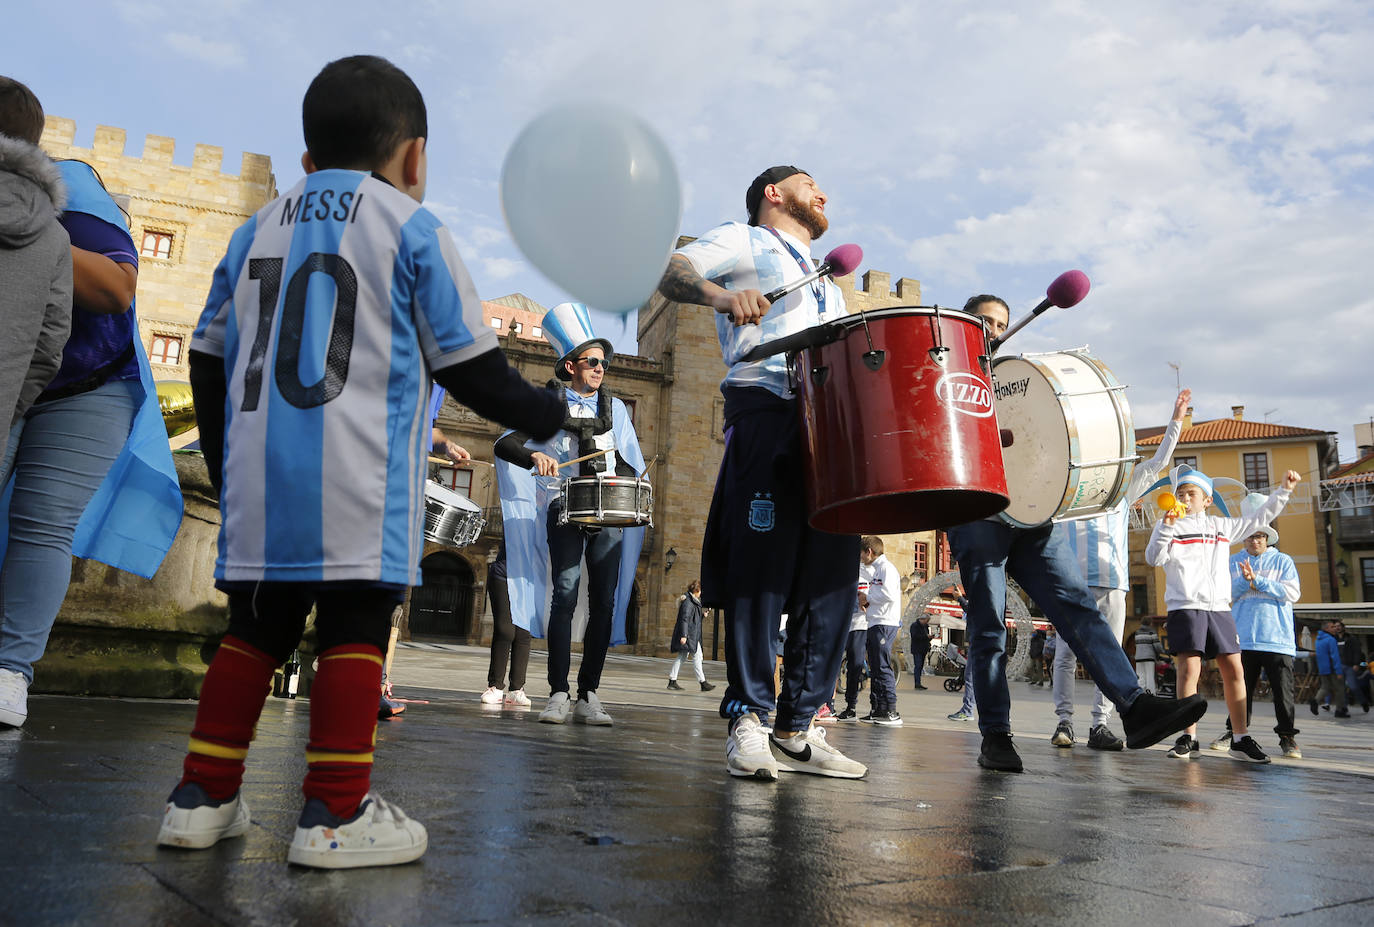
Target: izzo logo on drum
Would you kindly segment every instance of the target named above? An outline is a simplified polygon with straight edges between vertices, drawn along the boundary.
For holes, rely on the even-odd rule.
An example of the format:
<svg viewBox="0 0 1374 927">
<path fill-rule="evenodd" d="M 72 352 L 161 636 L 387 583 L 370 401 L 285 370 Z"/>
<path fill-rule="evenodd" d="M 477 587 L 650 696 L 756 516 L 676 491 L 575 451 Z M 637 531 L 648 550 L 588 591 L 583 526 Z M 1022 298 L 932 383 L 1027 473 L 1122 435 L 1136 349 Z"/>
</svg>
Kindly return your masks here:
<svg viewBox="0 0 1374 927">
<path fill-rule="evenodd" d="M 976 417 L 987 417 L 993 414 L 992 390 L 988 383 L 976 375 L 968 372 L 951 372 L 940 378 L 935 385 L 935 392 L 938 399 L 949 405 L 957 412 Z"/>
</svg>

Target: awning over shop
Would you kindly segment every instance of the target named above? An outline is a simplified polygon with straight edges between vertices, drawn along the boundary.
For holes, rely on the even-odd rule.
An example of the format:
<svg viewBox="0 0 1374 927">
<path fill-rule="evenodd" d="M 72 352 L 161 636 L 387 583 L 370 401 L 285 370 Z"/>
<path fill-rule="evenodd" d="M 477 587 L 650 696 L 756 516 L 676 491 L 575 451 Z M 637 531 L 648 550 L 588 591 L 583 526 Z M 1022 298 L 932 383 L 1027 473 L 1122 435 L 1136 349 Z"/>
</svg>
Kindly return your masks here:
<svg viewBox="0 0 1374 927">
<path fill-rule="evenodd" d="M 1317 623 L 1329 620 L 1341 620 L 1349 631 L 1374 632 L 1374 603 L 1362 602 L 1360 603 L 1301 603 L 1294 606 L 1294 616 L 1298 621 Z"/>
</svg>

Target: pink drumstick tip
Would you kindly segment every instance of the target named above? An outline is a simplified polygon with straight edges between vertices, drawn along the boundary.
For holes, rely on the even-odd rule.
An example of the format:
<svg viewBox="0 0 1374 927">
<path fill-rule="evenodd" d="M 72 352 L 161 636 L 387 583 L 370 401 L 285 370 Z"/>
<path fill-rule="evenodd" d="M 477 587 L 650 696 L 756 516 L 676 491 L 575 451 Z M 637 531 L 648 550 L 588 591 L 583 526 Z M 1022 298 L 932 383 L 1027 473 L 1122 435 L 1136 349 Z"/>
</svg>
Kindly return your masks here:
<svg viewBox="0 0 1374 927">
<path fill-rule="evenodd" d="M 1047 288 L 1046 295 L 1051 304 L 1061 308 L 1072 307 L 1081 301 L 1088 294 L 1090 287 L 1090 281 L 1086 274 L 1079 270 L 1069 270 L 1058 276 Z"/>
<path fill-rule="evenodd" d="M 862 260 L 863 254 L 861 247 L 856 244 L 849 243 L 840 245 L 831 250 L 824 259 L 824 263 L 830 265 L 832 269 L 832 275 L 837 277 L 847 275 L 856 270 Z"/>
</svg>

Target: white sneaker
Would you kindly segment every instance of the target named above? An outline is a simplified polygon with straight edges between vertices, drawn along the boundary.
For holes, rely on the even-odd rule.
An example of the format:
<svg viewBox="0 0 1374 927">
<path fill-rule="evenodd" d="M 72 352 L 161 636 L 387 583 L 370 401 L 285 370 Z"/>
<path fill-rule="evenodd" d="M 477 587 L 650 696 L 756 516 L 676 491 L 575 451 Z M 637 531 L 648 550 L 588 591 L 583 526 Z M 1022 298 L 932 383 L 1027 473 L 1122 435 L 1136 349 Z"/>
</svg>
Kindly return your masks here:
<svg viewBox="0 0 1374 927">
<path fill-rule="evenodd" d="M 755 714 L 749 713 L 742 716 L 735 724 L 727 737 L 727 771 L 734 777 L 749 777 L 770 781 L 778 779 L 778 766 L 768 745 L 767 735 Z"/>
<path fill-rule="evenodd" d="M 1229 751 L 1232 747 L 1233 736 L 1231 730 L 1226 730 L 1209 744 L 1209 749 L 1217 751 Z"/>
<path fill-rule="evenodd" d="M 775 734 L 769 738 L 772 748 L 780 758 L 778 768 L 787 771 L 809 773 L 841 778 L 858 779 L 867 774 L 867 767 L 846 757 L 827 742 L 825 729 L 813 726 L 806 731 L 789 738 L 780 738 Z"/>
<path fill-rule="evenodd" d="M 611 717 L 601 704 L 595 692 L 588 692 L 585 699 L 580 698 L 575 702 L 572 712 L 573 720 L 578 723 L 595 726 L 610 726 L 614 723 Z"/>
<path fill-rule="evenodd" d="M 481 703 L 485 705 L 501 705 L 505 697 L 503 692 L 500 688 L 492 686 L 487 688 L 482 694 L 480 698 Z"/>
<path fill-rule="evenodd" d="M 523 689 L 507 691 L 504 696 L 504 705 L 509 707 L 524 708 L 530 708 L 531 702 L 525 693 Z"/>
<path fill-rule="evenodd" d="M 417 859 L 427 850 L 427 834 L 424 826 L 408 818 L 400 809 L 369 791 L 352 820 L 340 821 L 329 813 L 316 798 L 308 802 L 288 852 L 288 862 L 313 868 L 338 869 L 403 864 Z"/>
<path fill-rule="evenodd" d="M 27 696 L 29 683 L 24 674 L 5 669 L 0 669 L 0 725 L 18 727 L 24 724 L 27 716 Z"/>
<path fill-rule="evenodd" d="M 562 724 L 566 722 L 571 707 L 569 692 L 557 692 L 550 696 L 545 708 L 541 712 L 538 719 L 541 723 Z"/>
<path fill-rule="evenodd" d="M 159 845 L 195 849 L 209 848 L 220 840 L 244 835 L 250 826 L 250 813 L 240 793 L 230 799 L 216 802 L 210 800 L 201 786 L 192 783 L 177 788 L 168 799 L 157 841 Z"/>
</svg>

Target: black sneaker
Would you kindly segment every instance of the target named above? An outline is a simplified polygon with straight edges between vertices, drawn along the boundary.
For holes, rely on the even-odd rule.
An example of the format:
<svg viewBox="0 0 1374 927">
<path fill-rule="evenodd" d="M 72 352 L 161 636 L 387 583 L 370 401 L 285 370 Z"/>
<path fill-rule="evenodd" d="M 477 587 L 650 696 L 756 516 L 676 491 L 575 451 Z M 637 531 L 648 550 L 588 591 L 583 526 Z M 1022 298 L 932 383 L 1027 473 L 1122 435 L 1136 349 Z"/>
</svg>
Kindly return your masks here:
<svg viewBox="0 0 1374 927">
<path fill-rule="evenodd" d="M 1309 707 L 1311 712 L 1314 716 L 1318 715 L 1318 704 L 1315 698 L 1309 700 Z"/>
<path fill-rule="evenodd" d="M 1234 759 L 1257 764 L 1267 764 L 1271 762 L 1270 758 L 1264 753 L 1252 737 L 1246 735 L 1237 739 L 1233 739 L 1228 756 Z"/>
<path fill-rule="evenodd" d="M 1334 718 L 1339 718 L 1346 719 L 1350 718 L 1350 714 L 1348 710 L 1344 709 L 1337 709 L 1333 714 Z"/>
<path fill-rule="evenodd" d="M 1301 759 L 1302 755 L 1301 751 L 1296 742 L 1295 738 L 1291 736 L 1281 736 L 1279 739 L 1280 749 L 1284 757 L 1292 759 Z"/>
<path fill-rule="evenodd" d="M 1073 728 L 1071 722 L 1067 720 L 1060 720 L 1051 738 L 1052 745 L 1064 748 L 1071 748 L 1076 742 Z"/>
<path fill-rule="evenodd" d="M 684 688 L 674 679 L 670 679 L 667 684 L 667 688 L 671 690 L 681 690 Z"/>
<path fill-rule="evenodd" d="M 870 711 L 870 713 L 857 719 L 862 723 L 876 723 L 877 712 Z"/>
<path fill-rule="evenodd" d="M 847 708 L 836 715 L 836 720 L 841 721 L 857 721 L 857 712 L 852 708 Z"/>
<path fill-rule="evenodd" d="M 877 713 L 873 716 L 873 723 L 878 725 L 887 726 L 902 726 L 903 721 L 899 713 L 894 710 Z"/>
<path fill-rule="evenodd" d="M 981 767 L 992 770 L 1020 773 L 1023 769 L 1022 761 L 1012 743 L 1012 736 L 1009 732 L 984 733 L 978 763 Z"/>
<path fill-rule="evenodd" d="M 1096 725 L 1091 728 L 1088 743 L 1089 748 L 1104 751 L 1122 751 L 1125 746 L 1124 742 L 1115 736 L 1113 732 L 1104 725 Z"/>
<path fill-rule="evenodd" d="M 1132 749 L 1142 749 L 1153 745 L 1195 724 L 1206 712 L 1208 702 L 1201 696 L 1196 694 L 1182 699 L 1164 698 L 1150 693 L 1142 693 L 1121 716 L 1126 736 L 1126 745 Z"/>
<path fill-rule="evenodd" d="M 704 680 L 700 682 L 700 690 L 704 692 L 713 690 L 716 685 Z"/>
<path fill-rule="evenodd" d="M 928 688 L 927 686 L 917 683 L 914 687 L 915 690 L 927 690 Z M 1368 707 L 1366 707 L 1365 711 L 1368 711 Z"/>
<path fill-rule="evenodd" d="M 1168 751 L 1167 757 L 1185 761 L 1190 761 L 1194 755 L 1200 754 L 1200 744 L 1186 733 L 1178 737 L 1173 747 Z"/>
</svg>

